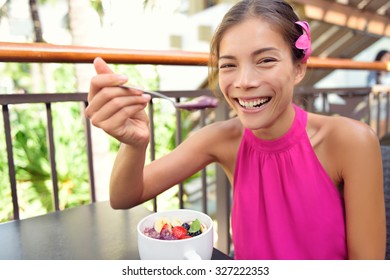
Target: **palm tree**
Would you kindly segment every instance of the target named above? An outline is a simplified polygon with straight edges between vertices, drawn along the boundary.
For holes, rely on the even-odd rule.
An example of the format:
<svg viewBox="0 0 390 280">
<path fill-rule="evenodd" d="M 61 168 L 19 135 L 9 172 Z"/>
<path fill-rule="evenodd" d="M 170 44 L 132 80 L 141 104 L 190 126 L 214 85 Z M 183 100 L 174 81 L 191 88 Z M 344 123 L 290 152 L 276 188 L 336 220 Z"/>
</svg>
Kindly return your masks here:
<svg viewBox="0 0 390 280">
<path fill-rule="evenodd" d="M 41 21 L 39 15 L 38 9 L 37 0 L 29 0 L 29 4 L 31 17 L 32 19 L 34 32 L 35 38 L 34 42 L 44 42 L 42 28 Z"/>
<path fill-rule="evenodd" d="M 96 8 L 101 14 L 101 0 L 68 0 L 69 8 L 69 26 L 72 37 L 73 44 L 78 46 L 87 45 L 98 45 L 97 38 L 94 34 L 99 34 L 98 30 L 101 28 L 99 15 L 94 8 Z M 92 131 L 94 170 L 96 193 L 97 200 L 104 200 L 108 199 L 108 185 L 111 167 L 111 160 L 109 150 L 109 137 L 100 129 L 92 127 Z M 95 73 L 91 64 L 78 64 L 76 67 L 77 89 L 80 92 L 87 92 L 89 89 L 89 82 L 91 78 Z"/>
</svg>

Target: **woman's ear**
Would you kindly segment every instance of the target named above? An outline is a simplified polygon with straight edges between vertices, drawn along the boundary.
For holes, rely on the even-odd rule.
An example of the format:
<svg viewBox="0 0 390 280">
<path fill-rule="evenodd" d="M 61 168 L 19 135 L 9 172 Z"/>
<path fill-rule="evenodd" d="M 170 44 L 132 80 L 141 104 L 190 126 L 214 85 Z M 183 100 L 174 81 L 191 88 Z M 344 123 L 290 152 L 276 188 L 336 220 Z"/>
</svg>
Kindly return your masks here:
<svg viewBox="0 0 390 280">
<path fill-rule="evenodd" d="M 300 83 L 303 79 L 304 78 L 306 73 L 307 65 L 306 63 L 298 63 L 296 64 L 295 73 L 295 79 L 294 84 L 296 85 Z"/>
</svg>

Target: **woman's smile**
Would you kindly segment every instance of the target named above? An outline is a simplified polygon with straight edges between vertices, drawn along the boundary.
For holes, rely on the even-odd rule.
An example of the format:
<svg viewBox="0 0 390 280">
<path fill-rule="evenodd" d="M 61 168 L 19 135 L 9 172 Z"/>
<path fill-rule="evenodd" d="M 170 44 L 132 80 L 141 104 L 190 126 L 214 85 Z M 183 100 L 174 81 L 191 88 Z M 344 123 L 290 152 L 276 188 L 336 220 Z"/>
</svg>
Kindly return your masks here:
<svg viewBox="0 0 390 280">
<path fill-rule="evenodd" d="M 259 98 L 254 98 L 250 99 L 244 98 L 245 99 L 238 98 L 236 99 L 242 108 L 250 110 L 256 110 L 261 108 L 271 100 L 271 97 L 261 97 Z"/>
</svg>

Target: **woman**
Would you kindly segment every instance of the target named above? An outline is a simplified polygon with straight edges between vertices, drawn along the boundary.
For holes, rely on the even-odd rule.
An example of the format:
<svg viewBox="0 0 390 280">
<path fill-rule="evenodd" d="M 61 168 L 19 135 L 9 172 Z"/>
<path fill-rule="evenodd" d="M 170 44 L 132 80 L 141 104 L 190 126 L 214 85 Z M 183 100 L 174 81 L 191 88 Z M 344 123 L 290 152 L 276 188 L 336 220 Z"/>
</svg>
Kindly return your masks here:
<svg viewBox="0 0 390 280">
<path fill-rule="evenodd" d="M 128 78 L 113 73 L 101 59 L 97 58 L 94 63 L 98 75 L 92 78 L 86 114 L 95 125 L 122 142 L 113 168 L 110 186 L 110 201 L 113 208 L 124 209 L 132 207 L 152 198 L 190 176 L 212 162 L 216 162 L 222 166 L 233 186 L 232 234 L 236 259 L 383 259 L 385 250 L 385 218 L 381 156 L 377 137 L 366 124 L 346 118 L 321 116 L 306 112 L 294 105 L 292 101 L 294 87 L 303 79 L 306 71 L 306 61 L 311 51 L 309 25 L 299 20 L 291 7 L 285 1 L 263 0 L 245 0 L 236 4 L 226 15 L 216 32 L 211 45 L 210 60 L 211 78 L 218 74 L 219 85 L 224 97 L 237 116 L 229 120 L 215 123 L 205 127 L 187 139 L 173 151 L 165 156 L 145 166 L 145 153 L 149 140 L 148 118 L 144 110 L 151 98 L 139 91 L 124 89 L 116 86 L 126 82 Z"/>
<path fill-rule="evenodd" d="M 375 85 L 390 85 L 390 72 L 384 71 L 370 71 L 370 72 L 367 78 L 367 85 L 371 87 Z M 377 54 L 374 61 L 377 62 L 385 62 L 389 63 L 390 61 L 390 52 L 386 50 L 382 50 L 377 53 Z"/>
</svg>

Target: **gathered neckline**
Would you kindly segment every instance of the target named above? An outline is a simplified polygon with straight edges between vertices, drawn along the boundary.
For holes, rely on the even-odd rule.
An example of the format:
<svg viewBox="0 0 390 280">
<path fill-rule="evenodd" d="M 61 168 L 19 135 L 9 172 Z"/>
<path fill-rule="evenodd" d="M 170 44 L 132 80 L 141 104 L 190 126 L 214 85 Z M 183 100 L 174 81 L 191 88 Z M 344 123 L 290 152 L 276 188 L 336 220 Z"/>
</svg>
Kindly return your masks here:
<svg viewBox="0 0 390 280">
<path fill-rule="evenodd" d="M 278 138 L 270 140 L 267 140 L 259 138 L 249 129 L 245 128 L 244 134 L 244 138 L 246 138 L 254 149 L 264 152 L 277 152 L 284 151 L 290 148 L 295 145 L 302 136 L 307 134 L 306 133 L 307 113 L 297 106 L 298 105 L 293 104 L 295 114 L 293 122 L 291 126 L 285 134 Z"/>
</svg>

